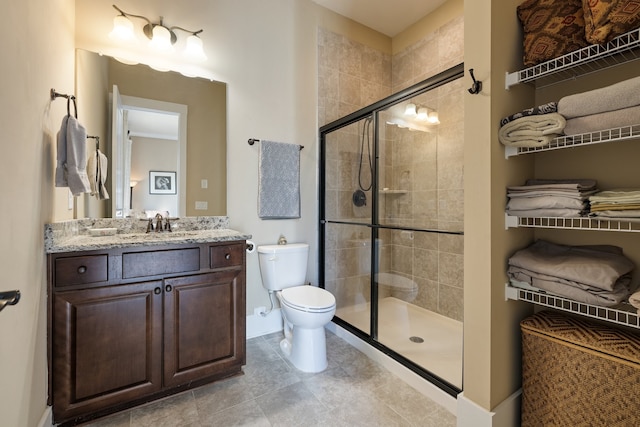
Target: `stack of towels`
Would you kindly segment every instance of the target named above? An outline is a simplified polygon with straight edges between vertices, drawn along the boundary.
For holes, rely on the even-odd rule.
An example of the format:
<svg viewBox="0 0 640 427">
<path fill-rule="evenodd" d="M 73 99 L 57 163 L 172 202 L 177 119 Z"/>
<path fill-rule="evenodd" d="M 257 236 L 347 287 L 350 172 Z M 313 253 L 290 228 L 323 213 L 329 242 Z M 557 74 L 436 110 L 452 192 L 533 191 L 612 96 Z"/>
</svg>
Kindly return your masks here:
<svg viewBox="0 0 640 427">
<path fill-rule="evenodd" d="M 597 181 L 592 179 L 560 180 L 531 179 L 526 181 L 525 186 L 513 186 L 507 187 L 507 194 L 508 200 L 506 211 L 509 215 L 521 217 L 575 217 L 587 215 L 589 208 L 588 198 L 597 192 Z"/>
<path fill-rule="evenodd" d="M 557 110 L 567 121 L 563 132 L 567 135 L 574 135 L 640 124 L 640 76 L 605 87 L 564 97 L 558 102 Z"/>
<path fill-rule="evenodd" d="M 565 117 L 558 113 L 558 108 L 555 102 L 545 104 L 516 113 L 502 119 L 500 123 L 500 128 L 498 136 L 501 143 L 506 146 L 519 147 L 542 147 L 550 144 L 552 140 L 562 134 L 566 123 Z"/>
<path fill-rule="evenodd" d="M 626 300 L 630 295 L 631 273 L 635 267 L 632 261 L 624 256 L 620 247 L 608 245 L 586 246 L 566 246 L 540 240 L 527 247 L 518 251 L 509 259 L 508 277 L 512 286 L 537 291 L 541 290 L 584 303 L 601 306 L 614 306 Z"/>
<path fill-rule="evenodd" d="M 589 197 L 590 207 L 590 216 L 595 217 L 625 219 L 636 220 L 640 220 L 640 189 L 619 189 L 615 190 L 601 191 Z"/>
</svg>

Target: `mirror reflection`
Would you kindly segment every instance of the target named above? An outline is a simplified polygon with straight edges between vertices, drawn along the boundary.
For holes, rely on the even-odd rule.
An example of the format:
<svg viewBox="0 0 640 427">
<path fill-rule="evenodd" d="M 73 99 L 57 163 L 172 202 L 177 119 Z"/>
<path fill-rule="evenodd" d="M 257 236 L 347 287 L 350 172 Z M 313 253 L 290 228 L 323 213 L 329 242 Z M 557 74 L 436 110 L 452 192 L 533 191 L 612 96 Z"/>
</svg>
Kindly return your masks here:
<svg viewBox="0 0 640 427">
<path fill-rule="evenodd" d="M 145 211 L 169 211 L 171 216 L 193 216 L 226 215 L 226 84 L 199 78 L 186 77 L 174 72 L 160 72 L 143 65 L 128 65 L 92 52 L 78 50 L 76 83 L 80 118 L 89 132 L 100 134 L 100 149 L 107 154 L 110 163 L 107 184 L 111 200 L 101 201 L 86 195 L 84 217 L 123 217 L 144 215 Z M 157 178 L 165 179 L 162 184 L 172 188 L 156 188 Z"/>
</svg>

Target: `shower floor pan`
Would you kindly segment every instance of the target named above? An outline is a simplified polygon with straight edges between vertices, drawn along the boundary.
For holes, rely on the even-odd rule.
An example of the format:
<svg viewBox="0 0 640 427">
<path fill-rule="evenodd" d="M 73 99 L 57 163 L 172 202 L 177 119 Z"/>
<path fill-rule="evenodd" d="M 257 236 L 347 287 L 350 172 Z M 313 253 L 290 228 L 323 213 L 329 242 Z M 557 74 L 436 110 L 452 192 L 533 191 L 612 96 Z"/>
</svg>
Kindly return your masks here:
<svg viewBox="0 0 640 427">
<path fill-rule="evenodd" d="M 455 386 L 462 389 L 462 357 L 463 331 L 462 322 L 452 319 L 414 305 L 393 297 L 387 297 L 378 301 L 378 341 L 392 350 Z M 370 303 L 366 303 L 337 309 L 336 316 L 363 331 L 369 331 L 369 323 Z"/>
</svg>

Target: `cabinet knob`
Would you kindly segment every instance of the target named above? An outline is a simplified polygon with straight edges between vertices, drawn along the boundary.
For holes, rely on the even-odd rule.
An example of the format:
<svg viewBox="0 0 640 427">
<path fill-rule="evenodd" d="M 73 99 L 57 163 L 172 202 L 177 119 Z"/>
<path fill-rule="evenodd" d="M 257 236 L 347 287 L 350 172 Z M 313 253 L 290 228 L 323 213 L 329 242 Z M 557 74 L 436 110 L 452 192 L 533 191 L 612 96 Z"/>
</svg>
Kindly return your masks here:
<svg viewBox="0 0 640 427">
<path fill-rule="evenodd" d="M 85 266 L 82 266 L 78 267 L 77 271 L 79 274 L 83 274 L 87 271 L 87 267 Z"/>
<path fill-rule="evenodd" d="M 161 293 L 161 289 L 160 287 L 156 287 L 154 290 L 154 294 L 158 295 L 159 294 Z"/>
<path fill-rule="evenodd" d="M 225 258 L 226 260 L 230 260 L 231 258 L 231 256 L 228 252 L 226 255 L 225 253 Z"/>
<path fill-rule="evenodd" d="M 168 292 L 171 292 L 172 290 L 172 286 L 170 285 L 166 285 L 165 289 L 167 293 Z"/>
</svg>

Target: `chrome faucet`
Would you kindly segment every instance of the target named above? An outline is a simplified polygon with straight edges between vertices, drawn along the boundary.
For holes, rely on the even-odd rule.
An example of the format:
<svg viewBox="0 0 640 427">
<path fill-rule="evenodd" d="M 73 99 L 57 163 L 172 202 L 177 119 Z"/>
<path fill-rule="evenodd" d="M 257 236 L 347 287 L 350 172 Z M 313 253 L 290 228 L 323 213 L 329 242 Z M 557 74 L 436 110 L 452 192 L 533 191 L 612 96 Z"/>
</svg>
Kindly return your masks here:
<svg viewBox="0 0 640 427">
<path fill-rule="evenodd" d="M 158 232 L 164 231 L 163 230 L 162 222 L 163 218 L 161 214 L 157 213 L 155 217 L 156 221 L 155 231 Z"/>
</svg>

